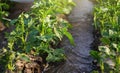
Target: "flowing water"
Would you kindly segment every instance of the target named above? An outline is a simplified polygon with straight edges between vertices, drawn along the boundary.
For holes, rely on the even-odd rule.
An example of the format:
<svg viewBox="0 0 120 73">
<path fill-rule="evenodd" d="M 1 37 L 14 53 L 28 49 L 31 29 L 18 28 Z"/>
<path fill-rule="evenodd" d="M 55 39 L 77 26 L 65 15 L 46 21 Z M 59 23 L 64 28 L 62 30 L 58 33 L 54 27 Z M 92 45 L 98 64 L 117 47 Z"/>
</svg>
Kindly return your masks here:
<svg viewBox="0 0 120 73">
<path fill-rule="evenodd" d="M 94 6 L 92 2 L 93 1 L 85 0 L 73 0 L 76 4 L 76 5 L 73 9 L 69 16 L 68 17 L 69 20 L 73 27 L 74 28 L 70 29 L 70 33 L 72 34 L 76 45 L 74 46 L 70 44 L 68 39 L 65 38 L 62 42 L 62 47 L 64 48 L 66 56 L 67 56 L 67 59 L 63 64 L 56 67 L 53 67 L 53 69 L 47 70 L 49 71 L 45 73 L 89 73 L 91 72 L 93 67 L 92 68 L 92 63 L 93 59 L 91 57 L 89 53 L 91 49 L 90 46 L 91 48 L 91 44 L 93 41 L 93 36 L 92 31 L 93 33 L 92 20 L 92 14 L 93 6 Z"/>
</svg>

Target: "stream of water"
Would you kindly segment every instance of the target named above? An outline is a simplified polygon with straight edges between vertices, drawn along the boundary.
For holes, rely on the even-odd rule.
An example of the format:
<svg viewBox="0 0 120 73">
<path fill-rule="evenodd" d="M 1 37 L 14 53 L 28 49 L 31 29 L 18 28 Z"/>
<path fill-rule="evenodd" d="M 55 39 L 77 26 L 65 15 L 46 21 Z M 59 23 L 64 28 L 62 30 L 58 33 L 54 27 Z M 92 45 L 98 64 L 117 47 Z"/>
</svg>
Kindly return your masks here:
<svg viewBox="0 0 120 73">
<path fill-rule="evenodd" d="M 72 46 L 69 42 L 69 40 L 65 38 L 62 42 L 62 46 L 60 47 L 63 47 L 65 51 L 65 53 L 67 57 L 67 59 L 63 64 L 53 68 L 54 69 L 50 69 L 47 73 L 90 73 L 92 70 L 93 69 L 92 64 L 93 59 L 92 58 L 89 53 L 91 49 L 90 46 L 91 48 L 91 43 L 92 43 L 94 39 L 93 38 L 93 33 L 92 35 L 93 30 L 92 23 L 92 13 L 94 4 L 91 1 L 87 0 L 73 0 L 76 4 L 76 5 L 73 9 L 69 16 L 68 17 L 69 20 L 73 27 L 74 28 L 70 29 L 70 33 L 72 34 L 76 45 L 74 46 Z"/>
</svg>

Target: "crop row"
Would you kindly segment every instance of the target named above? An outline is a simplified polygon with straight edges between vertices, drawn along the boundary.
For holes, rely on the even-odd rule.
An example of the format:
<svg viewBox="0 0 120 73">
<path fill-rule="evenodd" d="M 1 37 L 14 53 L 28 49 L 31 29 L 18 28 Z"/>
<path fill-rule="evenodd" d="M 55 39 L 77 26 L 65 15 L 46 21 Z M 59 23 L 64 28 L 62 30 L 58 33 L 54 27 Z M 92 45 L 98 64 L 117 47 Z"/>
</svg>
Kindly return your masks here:
<svg viewBox="0 0 120 73">
<path fill-rule="evenodd" d="M 15 70 L 16 68 L 16 61 L 21 60 L 26 62 L 30 62 L 31 60 L 32 59 L 28 56 L 30 55 L 43 57 L 42 58 L 49 63 L 50 62 L 58 62 L 64 60 L 65 58 L 63 49 L 57 48 L 57 46 L 64 36 L 68 37 L 68 38 L 73 45 L 73 39 L 71 35 L 68 31 L 68 29 L 70 26 L 69 22 L 68 22 L 59 16 L 65 14 L 69 14 L 71 9 L 74 4 L 72 1 L 73 0 L 35 0 L 35 1 L 32 7 L 31 6 L 31 10 L 26 13 L 22 13 L 18 18 L 13 20 L 7 21 L 9 25 L 10 26 L 14 26 L 15 28 L 12 32 L 8 33 L 6 33 L 6 38 L 8 42 L 8 45 L 2 49 L 1 48 L 0 61 L 0 66 L 2 66 L 5 70 L 7 69 L 11 71 Z M 1 16 L 0 17 L 1 20 L 4 17 L 2 16 Z M 3 10 L 0 11 L 0 14 L 1 15 L 1 12 L 3 12 Z M 0 3 L 1 6 L 3 4 L 1 3 Z M 4 7 L 1 7 L 1 10 L 3 8 Z M 56 48 L 53 48 L 54 47 Z"/>
<path fill-rule="evenodd" d="M 99 39 L 101 43 L 100 43 L 98 47 L 98 51 L 91 51 L 92 56 L 98 61 L 98 66 L 100 66 L 100 73 L 120 73 L 120 0 L 97 0 L 98 4 L 95 6 L 94 11 L 94 22 L 95 30 L 99 30 L 100 35 L 99 33 L 100 38 Z M 93 71 L 96 73 L 98 73 L 98 71 Z"/>
</svg>

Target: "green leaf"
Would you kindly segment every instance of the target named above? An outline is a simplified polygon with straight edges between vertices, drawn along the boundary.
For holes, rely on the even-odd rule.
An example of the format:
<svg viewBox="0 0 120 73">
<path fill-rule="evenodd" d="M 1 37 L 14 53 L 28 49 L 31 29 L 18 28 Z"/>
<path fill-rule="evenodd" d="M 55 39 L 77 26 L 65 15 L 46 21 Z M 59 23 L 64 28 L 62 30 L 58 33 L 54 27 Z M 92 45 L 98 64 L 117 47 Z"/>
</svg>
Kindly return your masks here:
<svg viewBox="0 0 120 73">
<path fill-rule="evenodd" d="M 53 39 L 54 35 L 55 34 L 45 34 L 47 35 L 40 36 L 36 36 L 36 38 L 45 42 L 49 42 Z"/>
<path fill-rule="evenodd" d="M 20 54 L 19 56 L 21 57 L 19 58 L 27 62 L 31 62 L 30 61 L 29 57 L 25 54 Z"/>
<path fill-rule="evenodd" d="M 75 45 L 74 40 L 72 36 L 69 32 L 65 31 L 63 33 L 69 40 L 72 45 Z"/>
<path fill-rule="evenodd" d="M 55 50 L 51 50 L 53 51 L 49 53 L 46 59 L 48 62 L 59 62 L 65 59 L 65 57 L 63 49 L 53 49 Z"/>
<path fill-rule="evenodd" d="M 15 20 L 11 20 L 10 23 L 12 25 L 13 25 L 19 20 L 17 19 L 13 19 Z"/>
<path fill-rule="evenodd" d="M 120 56 L 116 57 L 116 63 L 119 67 L 120 65 Z"/>
<path fill-rule="evenodd" d="M 109 38 L 103 37 L 99 40 L 103 41 L 101 42 L 108 45 L 110 44 L 110 42 Z"/>
<path fill-rule="evenodd" d="M 92 57 L 98 60 L 100 59 L 100 56 L 98 51 L 91 50 L 90 53 Z"/>
<path fill-rule="evenodd" d="M 109 36 L 113 36 L 115 33 L 115 31 L 109 29 Z"/>
<path fill-rule="evenodd" d="M 8 66 L 7 64 L 8 69 L 13 70 L 14 68 L 14 66 L 9 63 Z"/>
<path fill-rule="evenodd" d="M 56 28 L 54 26 L 54 32 L 59 39 L 62 40 L 62 36 Z"/>
<path fill-rule="evenodd" d="M 100 51 L 108 55 L 110 55 L 111 52 L 109 47 L 105 46 L 99 46 L 99 51 Z"/>
</svg>

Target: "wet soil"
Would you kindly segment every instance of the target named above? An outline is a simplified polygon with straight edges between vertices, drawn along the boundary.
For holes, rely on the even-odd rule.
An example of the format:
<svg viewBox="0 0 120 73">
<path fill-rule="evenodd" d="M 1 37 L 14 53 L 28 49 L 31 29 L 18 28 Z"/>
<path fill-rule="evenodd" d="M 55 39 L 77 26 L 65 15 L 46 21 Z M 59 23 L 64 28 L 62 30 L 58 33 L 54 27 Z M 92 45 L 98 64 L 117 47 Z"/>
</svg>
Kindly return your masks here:
<svg viewBox="0 0 120 73">
<path fill-rule="evenodd" d="M 93 36 L 93 28 L 92 24 L 93 22 L 92 18 L 93 19 L 92 15 L 93 7 L 94 6 L 92 2 L 88 0 L 74 0 L 76 4 L 75 8 L 73 10 L 69 16 L 68 17 L 69 22 L 71 23 L 73 27 L 69 30 L 70 32 L 73 36 L 75 42 L 75 46 L 74 46 L 70 44 L 68 39 L 64 38 L 64 39 L 61 43 L 61 47 L 63 47 L 64 48 L 67 59 L 66 60 L 63 64 L 56 66 L 58 67 L 54 66 L 47 71 L 46 73 L 90 73 L 93 69 L 93 59 L 90 55 L 90 52 L 92 48 L 91 49 L 91 45 L 94 39 Z"/>
</svg>

